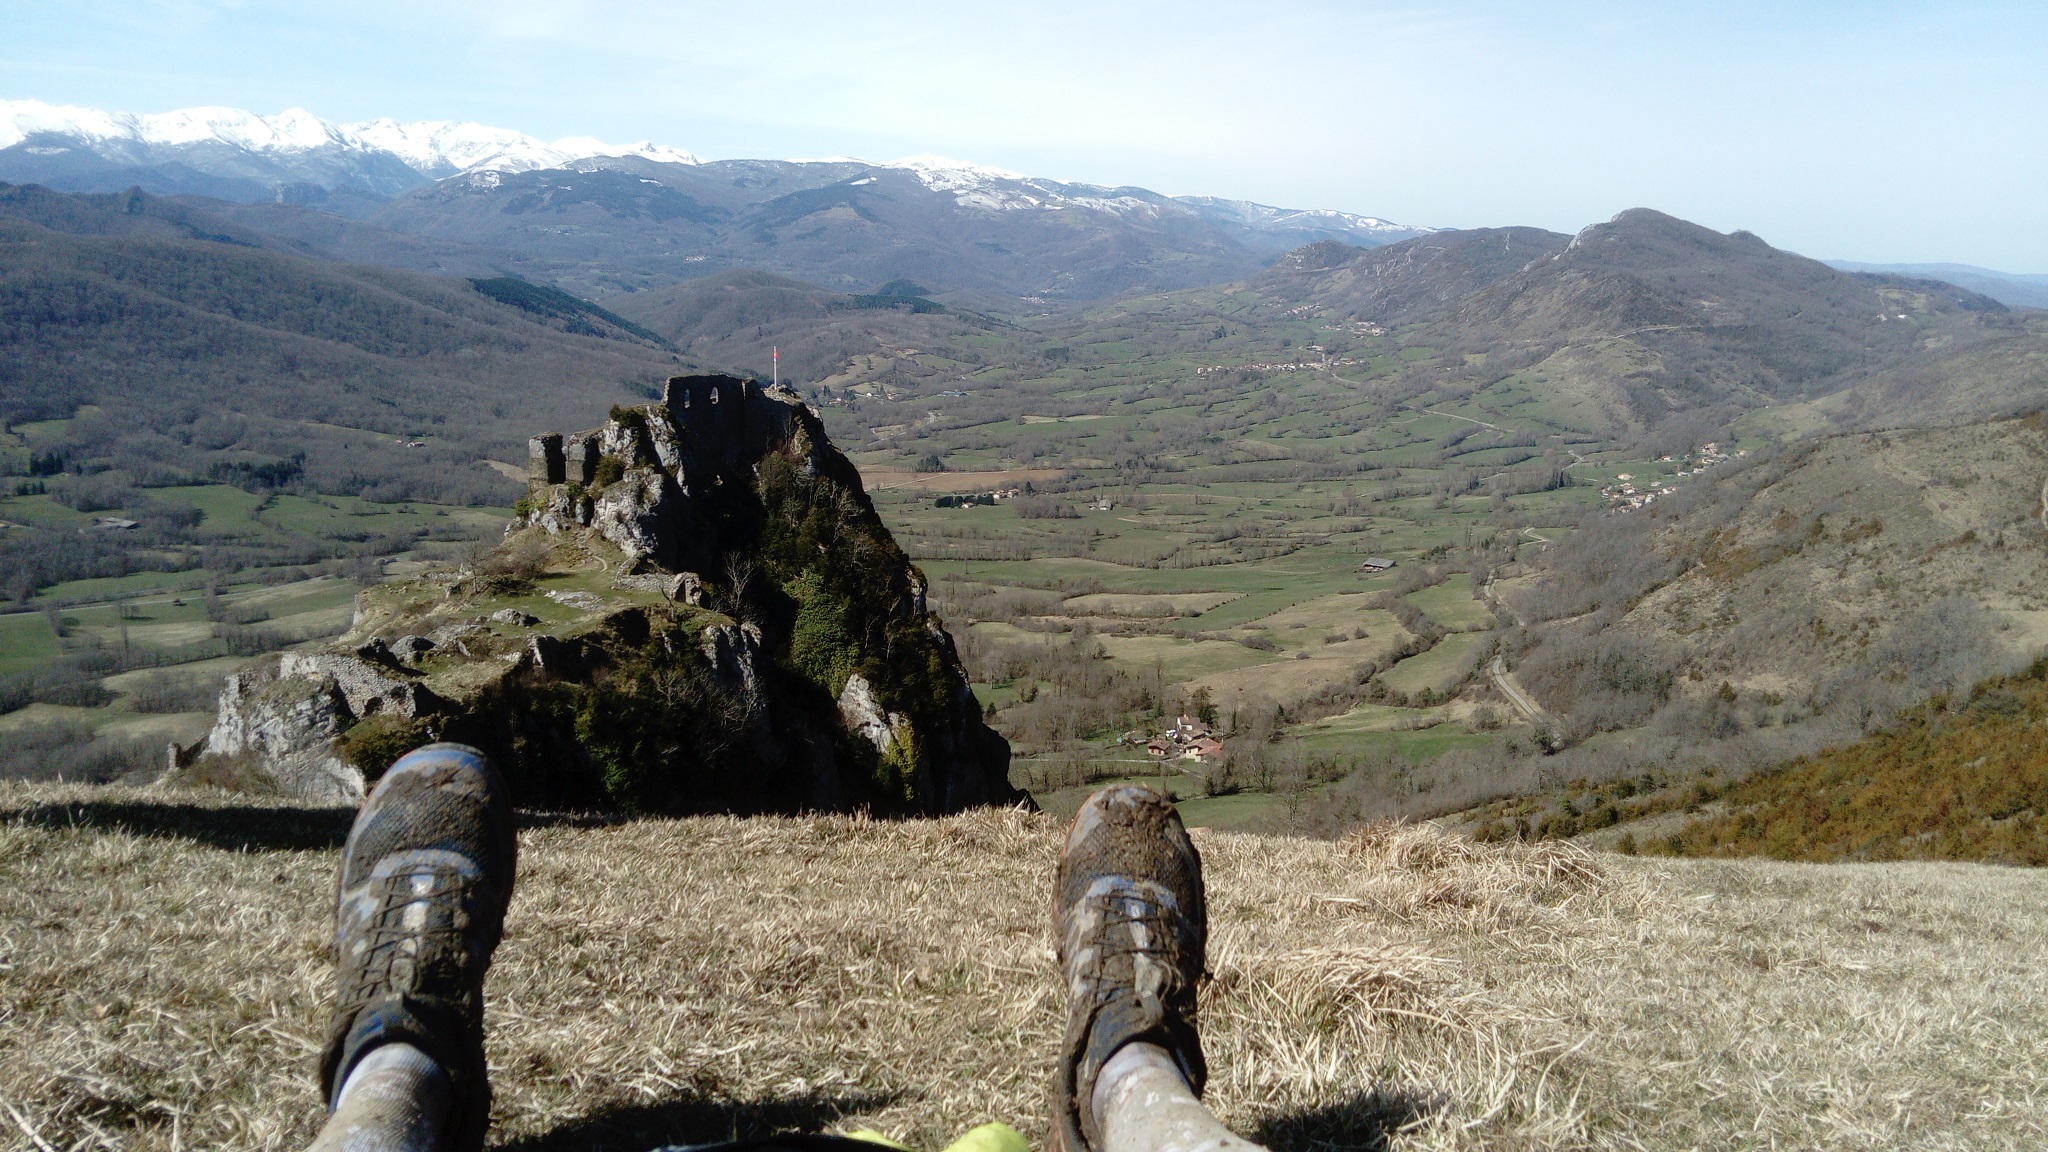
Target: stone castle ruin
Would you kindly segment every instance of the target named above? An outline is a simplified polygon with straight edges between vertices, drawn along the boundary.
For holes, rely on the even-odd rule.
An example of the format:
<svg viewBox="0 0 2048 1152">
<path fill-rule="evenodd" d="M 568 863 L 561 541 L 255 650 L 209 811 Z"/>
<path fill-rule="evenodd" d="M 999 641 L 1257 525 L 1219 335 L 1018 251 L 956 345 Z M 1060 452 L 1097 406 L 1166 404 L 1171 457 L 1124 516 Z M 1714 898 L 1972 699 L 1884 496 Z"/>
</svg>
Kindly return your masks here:
<svg viewBox="0 0 2048 1152">
<path fill-rule="evenodd" d="M 529 439 L 527 521 L 554 534 L 579 526 L 595 531 L 627 554 L 630 573 L 705 571 L 719 564 L 722 534 L 712 507 L 727 483 L 747 484 L 755 464 L 773 452 L 791 458 L 811 477 L 831 470 L 838 482 L 859 491 L 859 473 L 826 441 L 821 425 L 795 392 L 733 377 L 708 375 L 670 378 L 660 403 L 615 411 L 604 426 L 568 435 L 550 432 Z"/>
<path fill-rule="evenodd" d="M 926 814 L 1025 799 L 1008 781 L 1008 744 L 985 726 L 950 637 L 926 606 L 925 581 L 878 518 L 853 465 L 831 445 L 817 416 L 792 391 L 726 375 L 671 378 L 658 402 L 614 409 L 599 428 L 530 438 L 528 492 L 491 560 L 365 591 L 351 633 L 324 650 L 259 662 L 230 679 L 208 747 L 178 750 L 171 775 L 196 779 L 247 778 L 292 795 L 357 799 L 397 751 L 430 737 L 477 743 L 502 763 L 525 803 L 683 812 L 845 810 Z"/>
</svg>

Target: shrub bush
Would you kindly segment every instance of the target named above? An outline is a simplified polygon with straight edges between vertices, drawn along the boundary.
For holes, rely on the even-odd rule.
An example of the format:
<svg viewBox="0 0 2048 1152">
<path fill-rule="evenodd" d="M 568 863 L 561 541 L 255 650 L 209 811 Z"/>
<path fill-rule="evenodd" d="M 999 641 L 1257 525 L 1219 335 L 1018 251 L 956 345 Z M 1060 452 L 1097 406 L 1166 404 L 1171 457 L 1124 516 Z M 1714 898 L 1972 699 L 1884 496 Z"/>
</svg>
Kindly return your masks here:
<svg viewBox="0 0 2048 1152">
<path fill-rule="evenodd" d="M 400 756 L 430 741 L 432 733 L 428 724 L 420 719 L 379 714 L 366 717 L 349 728 L 340 738 L 338 750 L 342 758 L 363 772 L 366 780 L 373 782 L 381 777 Z"/>
<path fill-rule="evenodd" d="M 1020 496 L 1014 502 L 1017 517 L 1024 519 L 1080 519 L 1080 513 L 1066 502 L 1050 496 Z"/>
<path fill-rule="evenodd" d="M 197 677 L 161 671 L 137 678 L 129 692 L 132 705 L 137 712 L 157 714 L 210 711 L 216 709 L 220 687 L 219 681 L 211 677 Z"/>
</svg>

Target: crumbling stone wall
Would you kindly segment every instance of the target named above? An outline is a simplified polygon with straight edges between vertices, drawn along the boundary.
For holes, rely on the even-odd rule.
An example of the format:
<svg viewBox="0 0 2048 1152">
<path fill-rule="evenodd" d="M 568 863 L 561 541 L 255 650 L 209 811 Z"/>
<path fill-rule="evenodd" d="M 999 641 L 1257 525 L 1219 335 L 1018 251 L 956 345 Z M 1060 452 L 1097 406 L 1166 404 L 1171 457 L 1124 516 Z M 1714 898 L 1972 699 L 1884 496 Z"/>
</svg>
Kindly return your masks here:
<svg viewBox="0 0 2048 1152">
<path fill-rule="evenodd" d="M 600 427 L 569 434 L 548 431 L 529 440 L 529 493 L 524 503 L 526 522 L 556 533 L 580 527 L 593 529 L 628 554 L 628 572 L 709 573 L 719 568 L 725 537 L 715 512 L 705 508 L 727 484 L 751 485 L 753 466 L 773 452 L 794 458 L 812 476 L 824 469 L 858 488 L 857 472 L 830 446 L 816 417 L 795 392 L 727 375 L 672 377 L 658 403 L 613 410 L 613 417 Z M 829 459 L 817 447 L 826 444 Z"/>
</svg>

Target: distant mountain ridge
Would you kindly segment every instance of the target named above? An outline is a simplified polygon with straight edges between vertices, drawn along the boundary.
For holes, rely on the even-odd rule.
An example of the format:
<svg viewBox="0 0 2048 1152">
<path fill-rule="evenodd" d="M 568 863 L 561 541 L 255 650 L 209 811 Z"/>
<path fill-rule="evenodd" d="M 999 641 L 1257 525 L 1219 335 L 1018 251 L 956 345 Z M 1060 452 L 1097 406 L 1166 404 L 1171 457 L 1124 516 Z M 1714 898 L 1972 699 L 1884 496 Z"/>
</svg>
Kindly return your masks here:
<svg viewBox="0 0 2048 1152">
<path fill-rule="evenodd" d="M 1942 280 L 1995 299 L 2008 306 L 2048 309 L 2048 274 L 2023 274 L 2006 272 L 1969 265 L 1948 263 L 1879 264 L 1837 260 L 1826 262 L 1831 266 L 1844 271 L 1882 273 Z"/>
<path fill-rule="evenodd" d="M 540 286 L 464 280 L 301 258 L 233 224 L 145 194 L 65 195 L 39 188 L 0 186 L 0 417 L 8 423 L 74 416 L 84 406 L 97 407 L 92 433 L 67 450 L 79 475 L 115 470 L 152 484 L 195 482 L 239 465 L 288 467 L 322 492 L 377 492 L 377 498 L 503 503 L 516 494 L 483 458 L 517 459 L 532 421 L 576 424 L 622 399 L 630 400 L 683 364 L 659 338 L 616 316 Z"/>
<path fill-rule="evenodd" d="M 1848 272 L 1773 247 L 1747 231 L 1722 234 L 1650 209 L 1631 209 L 1569 237 L 1527 227 L 1446 232 L 1366 251 L 1320 244 L 1289 254 L 1249 285 L 1282 309 L 1309 305 L 1330 318 L 1390 325 L 1423 324 L 1432 343 L 1460 353 L 1446 378 L 1494 396 L 1527 389 L 1573 408 L 1572 423 L 1599 437 L 1633 434 L 1682 418 L 1695 432 L 1737 417 L 1743 410 L 1816 400 L 1865 382 L 1897 379 L 1917 365 L 1987 346 L 2021 330 L 2001 319 L 2007 308 L 1988 297 L 1937 279 Z M 1959 377 L 1956 382 L 1918 389 L 1917 406 L 1951 398 L 1974 412 L 1990 400 Z"/>
<path fill-rule="evenodd" d="M 1399 325 L 1432 316 L 1539 259 L 1563 251 L 1573 239 L 1567 235 L 1526 227 L 1442 231 L 1415 241 L 1364 250 L 1338 242 L 1322 241 L 1290 252 L 1253 282 L 1259 289 L 1326 309 L 1335 317 Z"/>
<path fill-rule="evenodd" d="M 653 288 L 739 268 L 761 268 L 853 293 L 904 277 L 971 306 L 1007 309 L 1098 299 L 1137 290 L 1172 290 L 1246 277 L 1295 244 L 1333 238 L 1354 245 L 1386 242 L 1384 222 L 1356 223 L 1226 201 L 1189 203 L 1144 189 L 1074 185 L 961 166 L 734 160 L 682 166 L 624 157 L 579 161 L 568 169 L 521 172 L 477 171 L 422 187 L 374 210 L 363 223 L 409 235 L 520 256 L 522 273 L 592 298 Z M 248 226 L 266 230 L 284 214 L 267 204 L 236 214 Z M 356 259 L 346 242 L 330 254 Z M 1358 234 L 1379 227 L 1376 241 Z"/>
<path fill-rule="evenodd" d="M 450 121 L 399 122 L 386 118 L 351 124 L 329 123 L 300 108 L 267 117 L 240 109 L 205 107 L 141 115 L 29 101 L 0 101 L 0 160 L 8 169 L 41 167 L 79 179 L 109 166 L 128 170 L 189 169 L 190 178 L 243 188 L 266 184 L 279 196 L 297 184 L 385 199 L 429 181 L 476 170 L 517 171 L 562 167 L 576 160 L 602 156 L 634 156 L 666 163 L 698 163 L 692 154 L 647 141 L 617 146 L 589 137 L 569 137 L 549 143 L 512 130 Z M 110 191 L 115 188 L 73 188 L 39 174 L 29 178 L 68 191 Z M 136 181 L 148 191 L 167 193 L 202 189 L 151 187 L 148 180 Z M 231 199 L 271 198 L 226 194 Z"/>
<path fill-rule="evenodd" d="M 1236 279 L 1301 244 L 1330 240 L 1370 248 L 1430 232 L 1366 215 L 1055 181 L 931 155 L 880 163 L 844 158 L 818 161 L 702 160 L 689 152 L 645 141 L 617 146 L 587 136 L 544 141 L 511 130 L 451 121 L 330 123 L 299 109 L 268 117 L 225 107 L 139 115 L 25 101 L 0 101 L 0 181 L 92 194 L 139 189 L 162 196 L 201 196 L 245 207 L 207 209 L 257 231 L 288 238 L 323 256 L 470 275 L 515 271 L 591 296 L 655 287 L 741 266 L 763 267 L 854 292 L 900 276 L 979 298 L 1093 299 L 1132 290 L 1169 289 Z M 373 225 L 384 235 L 288 211 L 310 209 Z M 433 239 L 423 254 L 392 242 L 391 232 Z"/>
</svg>

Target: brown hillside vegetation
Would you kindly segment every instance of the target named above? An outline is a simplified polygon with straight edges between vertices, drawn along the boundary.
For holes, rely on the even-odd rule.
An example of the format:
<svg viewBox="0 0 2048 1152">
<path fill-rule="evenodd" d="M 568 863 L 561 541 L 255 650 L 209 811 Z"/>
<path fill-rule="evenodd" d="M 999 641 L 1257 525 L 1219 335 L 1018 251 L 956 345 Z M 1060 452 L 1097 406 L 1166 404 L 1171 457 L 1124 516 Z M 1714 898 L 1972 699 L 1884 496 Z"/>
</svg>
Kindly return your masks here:
<svg viewBox="0 0 2048 1152">
<path fill-rule="evenodd" d="M 1539 626 L 1518 671 L 1531 691 L 1579 733 L 1638 721 L 1662 705 L 1667 730 L 1716 735 L 1799 722 L 1820 713 L 1875 728 L 1895 709 L 1938 692 L 1953 694 L 2031 657 L 2048 633 L 2048 605 L 2040 586 L 2042 485 L 2048 474 L 2048 443 L 2037 417 L 1956 427 L 1831 437 L 1727 467 L 1640 512 L 1608 513 L 1539 561 L 1541 574 L 1515 595 L 1518 610 Z"/>
<path fill-rule="evenodd" d="M 154 487 L 199 482 L 232 466 L 294 461 L 318 490 L 390 500 L 507 501 L 517 493 L 478 462 L 485 455 L 516 459 L 528 430 L 543 423 L 568 424 L 671 373 L 677 360 L 645 339 L 607 339 L 589 324 L 565 328 L 478 291 L 467 281 L 312 260 L 220 241 L 87 232 L 113 211 L 73 204 L 84 220 L 51 220 L 82 231 L 72 235 L 8 217 L 21 191 L 0 189 L 0 415 L 13 422 L 70 418 L 84 405 L 100 406 L 93 420 L 70 428 L 66 440 L 45 445 L 80 476 L 118 471 L 126 482 Z"/>
<path fill-rule="evenodd" d="M 896 350 L 971 344 L 990 322 L 951 311 L 914 311 L 909 303 L 891 307 L 886 297 L 851 295 L 757 269 L 743 268 L 644 292 L 623 293 L 609 300 L 635 320 L 675 340 L 691 357 L 705 363 L 768 365 L 771 349 L 779 349 L 782 377 L 814 384 L 847 370 L 858 358 L 878 358 L 888 365 L 886 373 L 897 386 L 927 383 L 916 360 L 895 355 Z M 947 375 L 943 384 L 953 387 L 956 375 Z"/>
<path fill-rule="evenodd" d="M 1283 1152 L 1330 1148 L 2038 1147 L 2048 1132 L 2039 1100 L 2048 1047 L 2048 874 L 1971 865 L 1839 866 L 1599 857 L 1567 844 L 1475 845 L 1411 825 L 1328 842 L 1199 832 L 1215 919 L 1203 1006 L 1213 1102 L 1226 1120 Z M 492 1141 L 503 1149 L 634 1149 L 784 1129 L 876 1128 L 927 1149 L 986 1119 L 1007 1119 L 1042 1143 L 1044 1099 L 1062 1021 L 1045 914 L 1058 828 L 1046 817 L 989 809 L 946 819 L 880 822 L 851 817 L 592 821 L 531 816 L 522 835 L 522 874 L 490 986 L 489 1052 L 498 1093 Z M 236 806 L 208 795 L 15 786 L 0 795 L 0 1086 L 11 1147 L 120 1150 L 301 1148 L 321 1115 L 307 1071 L 322 1033 L 333 875 L 348 810 Z"/>
<path fill-rule="evenodd" d="M 1725 234 L 1641 207 L 1567 237 L 1526 227 L 1436 233 L 1360 253 L 1325 243 L 1298 250 L 1241 288 L 1270 305 L 1309 304 L 1325 315 L 1420 327 L 1410 334 L 1452 355 L 1430 383 L 1440 404 L 1453 397 L 1501 404 L 1514 394 L 1537 395 L 1548 418 L 1600 438 L 1676 435 L 1679 444 L 1710 439 L 1745 410 L 1792 403 L 1838 428 L 1869 427 L 1899 409 L 1963 419 L 2010 411 L 2021 390 L 2036 403 L 2039 336 L 1998 302 L 1938 281 L 1847 273 L 1775 248 L 1747 231 Z"/>
<path fill-rule="evenodd" d="M 1942 700 L 1914 709 L 1894 730 L 1793 762 L 1738 784 L 1721 797 L 1726 812 L 1690 822 L 1668 844 L 1650 846 L 1689 855 L 1759 855 L 1807 861 L 1939 859 L 2034 865 L 2048 861 L 2048 660 L 2020 675 L 1981 683 L 1961 711 L 1950 713 Z"/>
</svg>

